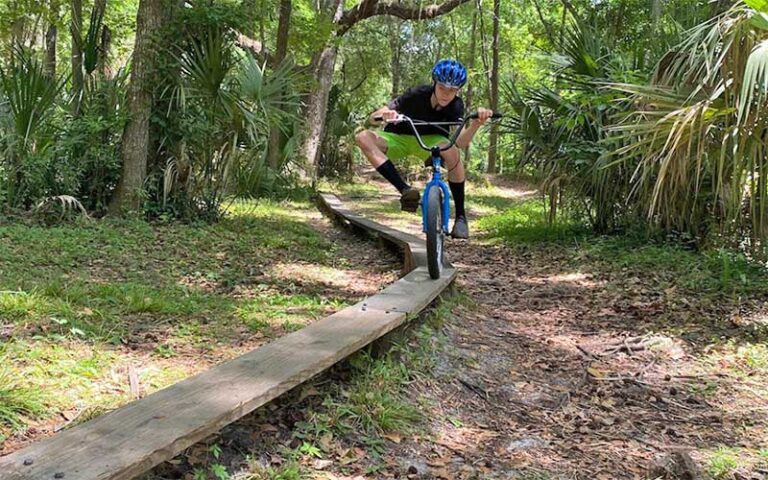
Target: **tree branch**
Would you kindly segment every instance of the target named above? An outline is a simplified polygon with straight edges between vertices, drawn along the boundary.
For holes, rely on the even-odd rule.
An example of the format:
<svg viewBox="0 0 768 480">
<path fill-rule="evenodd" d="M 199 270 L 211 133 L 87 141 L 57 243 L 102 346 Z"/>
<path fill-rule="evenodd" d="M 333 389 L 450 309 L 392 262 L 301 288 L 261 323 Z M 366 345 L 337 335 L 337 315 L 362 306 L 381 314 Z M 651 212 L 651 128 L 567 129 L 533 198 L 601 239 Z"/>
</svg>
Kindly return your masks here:
<svg viewBox="0 0 768 480">
<path fill-rule="evenodd" d="M 337 36 L 341 36 L 345 33 L 357 23 L 371 17 L 381 15 L 388 15 L 397 17 L 404 20 L 412 20 L 416 19 L 420 20 L 436 18 L 449 12 L 470 0 L 449 0 L 439 5 L 435 4 L 430 5 L 419 8 L 406 6 L 399 3 L 381 3 L 380 0 L 363 0 L 358 5 L 348 10 L 344 11 L 338 22 Z"/>
<path fill-rule="evenodd" d="M 253 39 L 243 33 L 233 29 L 235 36 L 235 44 L 240 48 L 251 54 L 256 59 L 260 62 L 268 61 L 269 63 L 273 63 L 273 57 L 264 47 L 260 41 Z"/>
</svg>

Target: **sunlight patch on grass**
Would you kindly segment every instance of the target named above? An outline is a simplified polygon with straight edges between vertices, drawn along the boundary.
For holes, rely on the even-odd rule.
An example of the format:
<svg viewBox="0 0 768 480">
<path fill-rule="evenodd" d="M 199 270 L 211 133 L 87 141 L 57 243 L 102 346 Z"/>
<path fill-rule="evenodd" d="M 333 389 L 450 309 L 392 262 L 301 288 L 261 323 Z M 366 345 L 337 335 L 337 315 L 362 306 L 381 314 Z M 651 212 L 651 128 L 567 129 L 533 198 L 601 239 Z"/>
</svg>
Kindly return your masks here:
<svg viewBox="0 0 768 480">
<path fill-rule="evenodd" d="M 467 203 L 468 207 L 471 211 L 479 216 L 484 217 L 500 214 L 510 208 L 516 203 L 535 194 L 536 190 L 509 190 L 499 188 L 489 183 L 467 184 L 466 190 L 467 192 Z"/>
<path fill-rule="evenodd" d="M 315 284 L 322 286 L 326 285 L 338 287 L 346 287 L 354 283 L 359 273 L 353 270 L 315 264 L 299 263 L 278 263 L 266 270 L 270 277 L 299 283 L 304 282 Z"/>
<path fill-rule="evenodd" d="M 144 365 L 139 373 L 140 382 L 146 389 L 146 395 L 178 382 L 190 376 L 201 372 L 209 368 L 208 362 L 195 362 L 181 363 L 170 361 L 159 361 Z"/>
<path fill-rule="evenodd" d="M 23 385 L 16 381 L 16 388 L 23 392 L 35 393 L 29 396 L 37 407 L 34 413 L 41 413 L 54 410 L 79 411 L 88 408 L 110 409 L 127 401 L 128 378 L 122 378 L 114 372 L 120 362 L 120 355 L 112 350 L 75 341 L 67 342 L 57 342 L 40 339 L 29 341 L 12 341 L 5 345 L 3 354 L 0 359 L 12 376 L 19 379 L 23 378 Z M 3 398 L 0 403 L 8 405 Z"/>
<path fill-rule="evenodd" d="M 133 219 L 107 219 L 56 228 L 15 224 L 0 226 L 0 334 L 11 337 L 0 356 L 19 385 L 3 390 L 4 404 L 19 420 L 0 420 L 6 425 L 27 423 L 26 407 L 17 399 L 30 397 L 25 392 L 46 392 L 39 402 L 45 417 L 57 410 L 83 410 L 96 414 L 130 400 L 129 386 L 125 369 L 128 363 L 135 364 L 143 387 L 150 391 L 163 388 L 224 359 L 231 358 L 255 342 L 248 326 L 279 331 L 296 330 L 314 319 L 346 305 L 342 300 L 306 293 L 297 269 L 263 282 L 256 279 L 272 275 L 272 265 L 312 265 L 309 284 L 330 274 L 334 286 L 355 280 L 338 259 L 338 247 L 320 234 L 311 223 L 320 216 L 309 201 L 254 201 L 229 204 L 226 215 L 218 224 L 149 223 Z"/>
<path fill-rule="evenodd" d="M 283 325 L 287 322 L 304 325 L 307 321 L 319 318 L 344 308 L 348 304 L 342 300 L 315 295 L 307 295 L 301 294 L 285 295 L 273 292 L 263 292 L 259 296 L 242 302 L 236 309 L 236 315 L 249 329 L 267 334 L 270 328 Z"/>
<path fill-rule="evenodd" d="M 707 366 L 709 373 L 716 374 L 726 374 L 735 376 L 739 378 L 751 379 L 768 378 L 768 346 L 762 343 L 739 342 L 732 340 L 722 344 L 702 357 L 703 364 Z M 753 387 L 763 394 L 768 393 L 768 383 L 765 388 Z"/>
<path fill-rule="evenodd" d="M 541 200 L 527 200 L 516 204 L 500 213 L 482 218 L 476 223 L 479 229 L 486 233 L 488 237 L 495 238 L 510 244 L 525 244 L 547 242 L 561 242 L 568 241 L 585 236 L 588 231 L 584 225 L 562 221 L 552 224 L 548 224 L 544 205 Z"/>
<path fill-rule="evenodd" d="M 326 179 L 319 181 L 318 190 L 324 192 L 329 192 L 337 195 L 341 195 L 353 198 L 366 198 L 379 197 L 381 193 L 378 187 L 374 184 L 369 183 L 339 182 L 330 182 Z"/>
<path fill-rule="evenodd" d="M 16 378 L 17 373 L 9 367 L 10 359 L 0 354 L 0 444 L 6 436 L 24 427 L 28 420 L 33 419 L 46 411 L 43 403 L 43 395 L 41 391 L 21 386 Z"/>
</svg>

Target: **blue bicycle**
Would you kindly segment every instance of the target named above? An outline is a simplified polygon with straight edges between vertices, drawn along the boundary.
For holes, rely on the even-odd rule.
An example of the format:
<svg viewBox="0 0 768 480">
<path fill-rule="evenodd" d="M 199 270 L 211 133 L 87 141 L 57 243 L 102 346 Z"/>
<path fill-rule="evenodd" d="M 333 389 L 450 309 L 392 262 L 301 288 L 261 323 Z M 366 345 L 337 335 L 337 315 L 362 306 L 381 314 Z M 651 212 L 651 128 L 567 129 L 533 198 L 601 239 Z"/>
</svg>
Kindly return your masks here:
<svg viewBox="0 0 768 480">
<path fill-rule="evenodd" d="M 410 125 L 421 148 L 431 153 L 427 164 L 431 164 L 432 172 L 432 177 L 425 187 L 421 202 L 423 231 L 426 235 L 427 261 L 429 274 L 432 279 L 439 279 L 443 269 L 444 259 L 444 239 L 448 231 L 450 211 L 450 189 L 443 179 L 440 169 L 442 165 L 441 153 L 453 147 L 461 132 L 469 121 L 478 118 L 477 113 L 469 115 L 463 122 L 426 122 L 415 120 L 403 115 L 399 115 L 395 118 L 388 121 L 397 123 L 405 121 Z M 429 147 L 425 145 L 416 127 L 418 125 L 426 125 L 444 127 L 457 127 L 445 145 L 441 146 Z M 495 113 L 490 117 L 494 119 L 502 118 L 502 114 Z"/>
</svg>

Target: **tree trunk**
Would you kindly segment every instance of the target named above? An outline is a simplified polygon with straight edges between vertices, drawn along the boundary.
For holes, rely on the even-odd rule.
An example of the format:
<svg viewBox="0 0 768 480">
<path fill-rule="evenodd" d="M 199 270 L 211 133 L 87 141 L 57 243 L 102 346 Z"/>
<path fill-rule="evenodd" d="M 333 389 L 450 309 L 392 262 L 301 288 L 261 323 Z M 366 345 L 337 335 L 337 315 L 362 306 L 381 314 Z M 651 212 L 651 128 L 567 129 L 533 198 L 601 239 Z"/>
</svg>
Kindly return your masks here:
<svg viewBox="0 0 768 480">
<path fill-rule="evenodd" d="M 324 136 L 329 94 L 332 84 L 335 63 L 338 51 L 336 46 L 328 46 L 321 52 L 314 75 L 318 82 L 315 88 L 310 94 L 306 116 L 308 131 L 302 147 L 302 156 L 307 166 L 313 178 L 319 157 L 321 140 Z"/>
<path fill-rule="evenodd" d="M 475 67 L 476 41 L 478 9 L 477 7 L 473 11 L 471 33 L 470 39 L 469 54 L 467 65 L 469 71 L 473 71 Z M 474 82 L 470 81 L 468 85 L 465 106 L 468 114 L 473 109 L 474 92 Z M 465 168 L 468 167 L 471 159 L 470 146 L 467 146 L 464 150 L 465 157 L 464 162 Z"/>
<path fill-rule="evenodd" d="M 395 98 L 400 94 L 401 66 L 401 41 L 400 37 L 401 33 L 401 23 L 398 21 L 392 21 L 390 24 L 390 37 L 389 39 L 391 54 L 392 52 L 391 61 L 392 87 L 391 98 Z"/>
<path fill-rule="evenodd" d="M 59 17 L 60 6 L 58 0 L 50 1 L 49 13 L 46 20 L 47 24 L 44 37 L 44 55 L 43 64 L 46 75 L 50 78 L 55 78 L 56 74 L 56 63 L 58 32 L 57 24 Z"/>
<path fill-rule="evenodd" d="M 292 4 L 291 0 L 281 0 L 277 37 L 276 50 L 273 60 L 273 67 L 279 65 L 286 57 L 289 35 Z M 271 168 L 278 169 L 281 163 L 282 157 L 281 153 L 286 140 L 285 136 L 279 126 L 273 126 L 270 131 L 268 147 L 268 163 Z"/>
<path fill-rule="evenodd" d="M 105 78 L 112 78 L 112 71 L 110 65 L 110 56 L 112 37 L 111 30 L 105 24 L 102 28 L 100 46 L 101 52 L 98 63 L 98 72 Z"/>
<path fill-rule="evenodd" d="M 338 51 L 333 42 L 329 42 L 323 50 L 313 58 L 314 68 L 314 77 L 317 83 L 310 93 L 306 113 L 306 119 L 307 131 L 301 147 L 301 157 L 305 162 L 305 170 L 314 181 L 320 150 L 320 146 L 324 136 L 329 94 L 332 85 L 334 69 Z M 321 6 L 324 13 L 332 15 L 334 22 L 338 21 L 343 12 L 343 2 L 339 0 L 324 0 Z"/>
<path fill-rule="evenodd" d="M 491 92 L 491 108 L 494 112 L 498 110 L 499 90 L 499 28 L 500 0 L 494 0 L 493 40 L 492 49 L 492 59 L 491 82 L 490 88 Z M 488 162 L 487 169 L 488 173 L 497 173 L 498 169 L 497 162 L 498 130 L 498 125 L 494 123 L 491 127 L 489 142 Z"/>
<path fill-rule="evenodd" d="M 70 28 L 72 41 L 71 52 L 72 82 L 72 110 L 75 117 L 80 116 L 80 107 L 82 99 L 83 86 L 84 82 L 83 69 L 82 38 L 82 29 L 83 25 L 82 18 L 83 11 L 82 0 L 72 0 L 71 24 Z"/>
<path fill-rule="evenodd" d="M 56 74 L 56 62 L 57 40 L 57 33 L 58 35 L 57 27 L 54 23 L 50 23 L 47 29 L 45 37 L 45 46 L 44 67 L 46 75 L 50 78 L 55 78 Z"/>
<path fill-rule="evenodd" d="M 121 156 L 123 165 L 121 177 L 109 208 L 111 214 L 120 214 L 127 210 L 138 210 L 141 205 L 143 183 L 146 175 L 149 139 L 149 123 L 153 98 L 152 93 L 151 75 L 155 58 L 155 51 L 151 39 L 161 29 L 163 14 L 163 0 L 140 0 L 137 18 L 136 40 L 133 55 L 133 65 L 128 94 L 128 108 L 130 117 L 123 133 Z"/>
</svg>

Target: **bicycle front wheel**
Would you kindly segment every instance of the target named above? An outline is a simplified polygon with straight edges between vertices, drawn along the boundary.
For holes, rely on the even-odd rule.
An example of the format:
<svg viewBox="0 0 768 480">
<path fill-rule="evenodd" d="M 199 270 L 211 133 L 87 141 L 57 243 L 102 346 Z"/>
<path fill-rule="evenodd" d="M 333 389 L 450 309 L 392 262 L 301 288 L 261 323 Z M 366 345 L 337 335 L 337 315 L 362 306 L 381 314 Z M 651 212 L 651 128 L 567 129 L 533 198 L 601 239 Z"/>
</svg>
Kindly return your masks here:
<svg viewBox="0 0 768 480">
<path fill-rule="evenodd" d="M 426 225 L 428 270 L 429 274 L 432 279 L 439 279 L 443 268 L 443 246 L 445 234 L 443 230 L 442 213 L 442 192 L 440 188 L 435 187 L 430 189 L 426 203 L 427 207 Z"/>
</svg>

